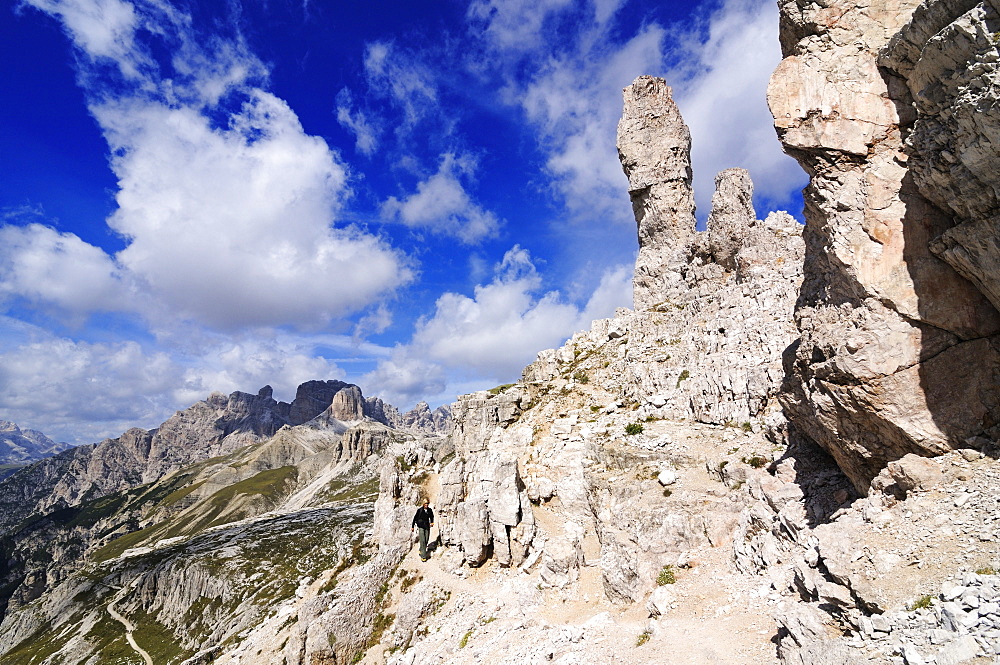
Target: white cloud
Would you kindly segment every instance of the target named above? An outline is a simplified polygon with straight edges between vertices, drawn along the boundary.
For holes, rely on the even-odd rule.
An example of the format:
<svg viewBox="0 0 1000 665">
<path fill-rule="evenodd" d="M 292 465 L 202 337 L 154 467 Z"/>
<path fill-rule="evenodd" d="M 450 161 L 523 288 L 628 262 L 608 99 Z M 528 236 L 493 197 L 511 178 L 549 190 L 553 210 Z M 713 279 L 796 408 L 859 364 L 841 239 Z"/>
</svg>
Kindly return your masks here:
<svg viewBox="0 0 1000 665">
<path fill-rule="evenodd" d="M 393 318 L 392 314 L 388 307 L 384 303 L 380 303 L 377 307 L 367 313 L 360 318 L 357 323 L 354 330 L 354 339 L 359 340 L 372 334 L 381 334 L 392 324 Z"/>
<path fill-rule="evenodd" d="M 619 266 L 607 271 L 593 295 L 582 308 L 569 302 L 557 291 L 542 292 L 542 280 L 527 250 L 516 246 L 505 254 L 490 283 L 477 286 L 472 298 L 456 293 L 446 293 L 437 300 L 434 315 L 419 322 L 410 342 L 395 349 L 392 358 L 381 362 L 377 370 L 365 377 L 367 382 L 402 402 L 418 394 L 430 395 L 440 391 L 443 371 L 447 370 L 449 385 L 470 377 L 501 382 L 516 379 L 541 349 L 556 347 L 576 331 L 588 329 L 594 319 L 612 316 L 615 308 L 629 302 L 631 297 L 631 268 Z"/>
<path fill-rule="evenodd" d="M 560 3 L 538 3 L 521 22 L 515 19 L 522 2 L 479 1 L 470 6 L 469 19 L 475 26 L 485 22 L 485 31 L 499 63 L 533 58 L 533 67 L 512 67 L 503 73 L 507 83 L 503 98 L 510 104 L 520 106 L 538 133 L 552 185 L 571 215 L 579 219 L 631 222 L 625 182 L 616 156 L 615 129 L 622 110 L 621 90 L 641 74 L 663 75 L 672 88 L 693 136 L 692 157 L 700 218 L 707 214 L 717 172 L 736 165 L 750 169 L 758 194 L 772 201 L 783 201 L 804 185 L 805 176 L 794 160 L 784 155 L 775 136 L 765 97 L 767 79 L 779 61 L 777 7 L 765 0 L 728 0 L 701 20 L 669 30 L 651 21 L 626 40 L 617 39 L 612 19 L 622 5 L 615 0 L 575 8 L 576 33 L 560 34 L 537 17 L 565 10 Z M 510 41 L 519 29 L 532 36 L 515 45 Z M 535 72 L 526 79 L 520 76 L 524 70 Z"/>
<path fill-rule="evenodd" d="M 140 26 L 140 19 L 131 3 L 120 0 L 25 0 L 31 5 L 62 20 L 72 38 L 89 57 L 96 60 L 106 58 L 118 63 L 123 73 L 130 78 L 138 76 L 138 70 L 150 62 L 134 45 L 135 32 Z"/>
<path fill-rule="evenodd" d="M 368 80 L 368 90 L 371 95 L 387 97 L 404 111 L 406 123 L 400 129 L 414 125 L 424 117 L 429 108 L 436 108 L 438 99 L 434 72 L 416 57 L 407 51 L 398 48 L 391 42 L 380 41 L 369 44 L 366 49 L 364 64 Z"/>
<path fill-rule="evenodd" d="M 559 60 L 550 61 L 523 91 L 522 105 L 529 119 L 538 126 L 549 154 L 547 166 L 567 207 L 575 215 L 592 219 L 595 214 L 617 221 L 631 221 L 625 178 L 618 161 L 614 130 L 621 115 L 621 90 L 640 73 L 659 69 L 663 30 L 651 25 L 616 49 L 598 39 L 590 49 Z"/>
<path fill-rule="evenodd" d="M 222 329 L 264 325 L 314 326 L 367 306 L 414 278 L 409 261 L 379 238 L 356 228 L 331 226 L 346 195 L 346 168 L 322 138 L 306 135 L 295 113 L 282 100 L 249 82 L 267 74 L 239 39 L 210 38 L 205 51 L 190 30 L 189 19 L 156 4 L 157 15 L 143 16 L 145 32 L 168 31 L 179 46 L 172 59 L 172 77 L 150 69 L 130 83 L 85 81 L 93 112 L 109 143 L 114 171 L 119 180 L 118 207 L 108 224 L 125 238 L 128 246 L 114 257 L 119 269 L 140 291 L 136 306 L 160 327 L 183 318 Z M 105 35 L 77 15 L 103 17 L 113 3 L 98 0 L 41 7 L 65 19 L 78 48 L 92 57 L 114 58 L 126 75 L 142 51 L 126 28 L 137 21 L 119 20 L 113 36 Z M 29 297 L 50 298 L 62 306 L 77 287 L 59 282 L 80 272 L 60 264 L 69 258 L 86 255 L 91 275 L 112 270 L 113 261 L 98 249 L 64 239 L 59 247 L 50 243 L 48 257 L 37 259 L 54 281 L 44 289 L 7 279 L 6 287 Z M 116 306 L 102 301 L 113 295 L 107 287 L 79 303 L 105 309 Z M 33 245 L 36 254 L 46 249 L 40 240 Z"/>
<path fill-rule="evenodd" d="M 550 16 L 571 5 L 573 0 L 471 0 L 467 12 L 467 17 L 472 24 L 478 27 L 481 34 L 500 48 L 514 50 L 528 50 L 541 46 L 544 38 L 543 25 Z"/>
<path fill-rule="evenodd" d="M 118 267 L 107 254 L 70 233 L 60 233 L 48 227 L 35 223 L 24 227 L 14 226 L 0 226 L 0 301 L 21 297 L 35 304 L 55 307 L 75 319 L 92 311 L 130 308 L 130 294 L 120 279 Z"/>
<path fill-rule="evenodd" d="M 757 0 L 730 0 L 709 17 L 706 33 L 695 33 L 682 40 L 687 47 L 674 55 L 681 63 L 663 75 L 674 88 L 675 99 L 692 133 L 692 164 L 699 217 L 705 217 L 709 211 L 715 176 L 719 171 L 734 167 L 748 168 L 754 181 L 755 195 L 783 205 L 791 193 L 799 190 L 807 183 L 807 176 L 796 161 L 783 153 L 773 128 L 773 119 L 766 103 L 766 89 L 770 76 L 781 58 L 778 40 L 778 9 L 774 3 Z"/>
<path fill-rule="evenodd" d="M 446 393 L 449 384 L 444 367 L 438 364 L 409 353 L 407 348 L 401 347 L 396 349 L 390 358 L 381 360 L 376 368 L 361 379 L 361 385 L 365 396 L 378 395 L 389 403 L 401 408 L 420 400 L 434 401 L 433 396 Z M 452 391 L 443 401 L 453 401 L 456 393 Z"/>
<path fill-rule="evenodd" d="M 185 369 L 183 384 L 174 391 L 176 401 L 186 404 L 202 399 L 214 389 L 227 393 L 234 391 L 255 392 L 265 385 L 271 385 L 278 400 L 291 401 L 299 384 L 310 380 L 345 377 L 344 371 L 333 362 L 314 354 L 314 340 L 294 336 L 258 331 L 253 335 L 245 335 L 235 339 L 221 338 L 190 361 L 190 365 Z"/>
<path fill-rule="evenodd" d="M 131 242 L 117 259 L 175 312 L 217 327 L 290 324 L 314 325 L 366 305 L 413 277 L 404 259 L 378 239 L 354 229 L 328 227 L 343 194 L 345 171 L 322 140 L 306 135 L 286 103 L 258 89 L 232 118 L 229 130 L 213 130 L 201 113 L 128 100 L 94 109 L 117 155 L 112 165 L 120 180 L 119 208 L 108 223 Z"/>
<path fill-rule="evenodd" d="M 50 437 L 74 443 L 86 443 L 117 435 L 133 426 L 145 424 L 151 428 L 176 408 L 171 391 L 181 383 L 182 371 L 163 353 L 146 353 L 136 342 L 86 343 L 32 332 L 31 338 L 18 344 L 7 343 L 0 352 L 0 410 L 6 419 L 41 430 Z"/>
<path fill-rule="evenodd" d="M 379 131 L 376 125 L 372 123 L 364 112 L 359 110 L 352 110 L 353 100 L 349 90 L 345 88 L 340 91 L 337 96 L 337 119 L 340 124 L 354 133 L 356 140 L 355 147 L 357 151 L 367 156 L 373 155 L 379 144 Z"/>
<path fill-rule="evenodd" d="M 0 411 L 1 417 L 42 431 L 51 437 L 74 443 L 87 443 L 118 435 L 131 427 L 154 428 L 174 413 L 204 398 L 213 391 L 254 393 L 264 385 L 272 385 L 277 400 L 291 401 L 299 384 L 308 380 L 345 377 L 344 371 L 336 363 L 315 355 L 316 339 L 263 330 L 235 338 L 202 334 L 190 349 L 150 350 L 131 340 L 112 343 L 77 341 L 57 336 L 23 322 L 0 316 Z M 350 339 L 326 339 L 330 345 L 350 346 Z"/>
<path fill-rule="evenodd" d="M 393 196 L 384 202 L 381 209 L 384 218 L 415 228 L 425 228 L 435 232 L 456 237 L 466 244 L 474 244 L 486 238 L 495 236 L 500 223 L 495 214 L 482 208 L 473 202 L 460 180 L 462 176 L 469 178 L 475 170 L 475 162 L 467 157 L 444 154 L 438 172 L 417 184 L 417 191 L 401 200 Z"/>
</svg>

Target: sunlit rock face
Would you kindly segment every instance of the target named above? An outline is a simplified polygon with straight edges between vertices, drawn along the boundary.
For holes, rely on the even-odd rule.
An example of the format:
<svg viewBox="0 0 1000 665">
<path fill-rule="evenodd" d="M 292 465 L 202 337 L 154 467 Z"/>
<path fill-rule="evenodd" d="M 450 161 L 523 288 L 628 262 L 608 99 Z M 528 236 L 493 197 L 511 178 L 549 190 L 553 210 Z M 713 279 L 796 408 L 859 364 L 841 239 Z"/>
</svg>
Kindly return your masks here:
<svg viewBox="0 0 1000 665">
<path fill-rule="evenodd" d="M 805 0 L 780 2 L 783 60 L 772 76 L 767 96 L 781 142 L 812 177 L 805 191 L 805 276 L 795 317 L 802 339 L 788 355 L 785 408 L 795 426 L 830 452 L 862 492 L 886 463 L 912 453 L 928 456 L 997 439 L 1000 419 L 1000 316 L 996 313 L 998 240 L 995 168 L 1000 124 L 996 104 L 997 51 L 989 25 L 996 25 L 996 9 L 984 2 L 925 2 L 861 3 L 839 0 L 819 5 Z"/>
<path fill-rule="evenodd" d="M 628 188 L 638 226 L 639 250 L 634 276 L 634 305 L 637 310 L 649 309 L 666 299 L 683 280 L 678 270 L 683 263 L 683 254 L 695 229 L 694 204 L 690 158 L 691 140 L 689 131 L 672 99 L 671 90 L 663 79 L 641 75 L 623 91 L 624 108 L 617 132 L 617 142 L 620 159 L 629 181 Z"/>
</svg>

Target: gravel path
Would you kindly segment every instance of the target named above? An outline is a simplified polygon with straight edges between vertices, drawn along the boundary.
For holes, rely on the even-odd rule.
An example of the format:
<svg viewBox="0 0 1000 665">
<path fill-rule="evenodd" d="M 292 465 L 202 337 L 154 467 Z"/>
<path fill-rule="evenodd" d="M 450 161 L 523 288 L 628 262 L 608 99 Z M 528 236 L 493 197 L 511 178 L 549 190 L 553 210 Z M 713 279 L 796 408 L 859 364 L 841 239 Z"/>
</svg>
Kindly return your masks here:
<svg viewBox="0 0 1000 665">
<path fill-rule="evenodd" d="M 150 655 L 137 644 L 133 637 L 134 625 L 115 609 L 115 604 L 121 600 L 127 593 L 129 589 L 125 588 L 120 591 L 107 605 L 107 610 L 110 616 L 124 626 L 126 633 L 126 639 L 129 644 L 143 659 L 146 665 L 154 665 L 153 661 Z"/>
</svg>

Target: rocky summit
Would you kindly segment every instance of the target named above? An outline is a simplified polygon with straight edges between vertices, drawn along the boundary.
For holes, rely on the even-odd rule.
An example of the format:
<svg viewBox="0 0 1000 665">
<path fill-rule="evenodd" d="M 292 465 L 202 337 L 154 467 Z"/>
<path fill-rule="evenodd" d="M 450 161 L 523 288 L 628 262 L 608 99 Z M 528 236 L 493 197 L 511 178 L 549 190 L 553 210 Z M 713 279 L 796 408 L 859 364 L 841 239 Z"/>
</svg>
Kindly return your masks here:
<svg viewBox="0 0 1000 665">
<path fill-rule="evenodd" d="M 270 391 L 212 395 L 150 431 L 138 429 L 37 462 L 0 483 L 0 659 L 3 663 L 336 664 L 526 663 L 593 664 L 982 665 L 1000 663 L 1000 356 L 998 192 L 998 7 L 993 0 L 905 0 L 889 3 L 780 0 L 780 33 L 783 56 L 767 90 L 778 138 L 809 174 L 804 227 L 784 211 L 756 216 L 749 172 L 734 168 L 718 173 L 706 230 L 696 230 L 689 133 L 666 81 L 643 75 L 625 89 L 616 142 L 638 226 L 633 308 L 596 322 L 557 349 L 541 350 L 516 383 L 470 394 L 434 412 L 423 402 L 407 414 L 343 381 L 308 381 L 290 403 L 276 402 Z M 419 561 L 410 528 L 416 506 L 425 498 L 436 512 L 429 561 Z"/>
<path fill-rule="evenodd" d="M 13 422 L 0 420 L 0 478 L 17 469 L 30 463 L 66 450 L 70 448 L 69 444 L 54 441 L 41 432 L 30 429 L 23 429 Z"/>
</svg>

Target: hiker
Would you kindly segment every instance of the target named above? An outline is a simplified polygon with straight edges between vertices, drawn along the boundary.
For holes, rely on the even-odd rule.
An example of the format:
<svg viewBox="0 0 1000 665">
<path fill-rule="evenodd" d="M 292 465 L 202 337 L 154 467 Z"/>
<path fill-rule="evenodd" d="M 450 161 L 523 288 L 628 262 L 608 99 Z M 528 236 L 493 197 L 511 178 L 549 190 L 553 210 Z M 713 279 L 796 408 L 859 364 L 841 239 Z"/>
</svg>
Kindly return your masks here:
<svg viewBox="0 0 1000 665">
<path fill-rule="evenodd" d="M 434 526 L 434 517 L 432 509 L 429 508 L 429 499 L 424 499 L 421 506 L 415 513 L 411 527 L 411 534 L 414 528 L 418 528 L 420 550 L 419 551 L 422 561 L 427 561 L 429 558 L 427 547 L 430 532 L 430 528 Z"/>
</svg>

